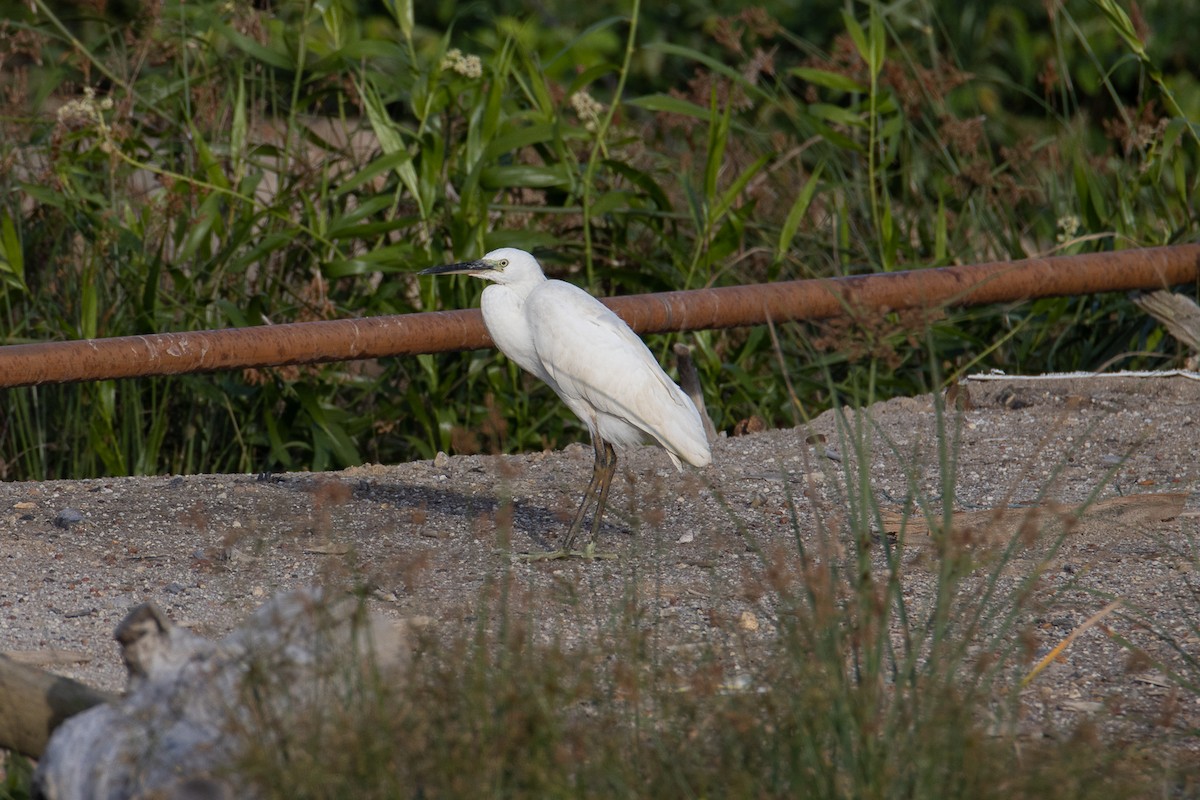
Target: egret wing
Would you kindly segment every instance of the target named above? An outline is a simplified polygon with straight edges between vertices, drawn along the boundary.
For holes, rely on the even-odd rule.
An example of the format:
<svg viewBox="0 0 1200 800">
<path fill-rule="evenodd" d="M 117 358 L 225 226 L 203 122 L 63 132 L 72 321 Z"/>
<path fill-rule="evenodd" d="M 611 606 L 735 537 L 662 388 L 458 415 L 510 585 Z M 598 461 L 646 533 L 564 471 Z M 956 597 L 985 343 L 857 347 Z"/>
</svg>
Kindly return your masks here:
<svg viewBox="0 0 1200 800">
<path fill-rule="evenodd" d="M 549 281 L 536 288 L 527 298 L 525 310 L 537 356 L 563 400 L 595 429 L 604 432 L 606 417 L 616 419 L 656 439 L 670 453 L 700 467 L 710 462 L 710 454 L 702 423 L 693 403 L 666 374 L 640 338 L 607 307 L 578 287 L 561 281 Z M 618 443 L 629 444 L 618 436 Z"/>
</svg>

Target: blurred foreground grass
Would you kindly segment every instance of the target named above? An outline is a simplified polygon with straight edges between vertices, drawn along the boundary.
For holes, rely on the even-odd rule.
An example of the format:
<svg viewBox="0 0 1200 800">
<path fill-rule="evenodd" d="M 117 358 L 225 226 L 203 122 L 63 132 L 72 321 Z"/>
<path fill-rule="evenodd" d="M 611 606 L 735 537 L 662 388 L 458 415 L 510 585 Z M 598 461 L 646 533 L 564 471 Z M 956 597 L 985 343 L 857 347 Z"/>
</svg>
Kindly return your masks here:
<svg viewBox="0 0 1200 800">
<path fill-rule="evenodd" d="M 462 608 L 425 626 L 413 662 L 399 672 L 380 672 L 334 658 L 309 691 L 295 691 L 296 671 L 281 668 L 278 652 L 245 665 L 245 684 L 229 701 L 250 710 L 228 735 L 243 746 L 241 760 L 231 766 L 240 795 L 273 798 L 396 798 L 717 797 L 984 800 L 1193 797 L 1200 785 L 1194 706 L 1200 675 L 1192 650 L 1200 616 L 1186 607 L 1156 655 L 1122 639 L 1122 631 L 1151 632 L 1135 607 L 1122 605 L 1105 634 L 1126 648 L 1117 654 L 1131 679 L 1152 664 L 1172 686 L 1145 707 L 1122 703 L 1134 680 L 1101 685 L 1067 718 L 1049 710 L 1072 700 L 1071 681 L 1044 686 L 1045 621 L 1077 609 L 1081 592 L 1100 605 L 1109 599 L 1061 569 L 1074 509 L 1027 517 L 1021 524 L 957 525 L 944 499 L 967 494 L 956 460 L 966 438 L 964 416 L 935 402 L 936 438 L 922 464 L 881 449 L 896 445 L 869 414 L 840 406 L 828 443 L 841 460 L 791 453 L 803 466 L 778 485 L 797 493 L 782 506 L 727 505 L 714 525 L 733 532 L 742 572 L 709 569 L 683 592 L 670 558 L 661 558 L 654 492 L 634 522 L 636 552 L 623 561 L 530 566 L 498 559 L 479 595 L 456 597 Z M 909 493 L 899 534 L 884 536 L 879 486 L 870 470 L 881 458 L 901 464 Z M 1072 651 L 1061 668 L 1087 672 L 1095 654 L 1110 651 L 1093 643 Z M 0 798 L 27 798 L 27 781 L 18 768 Z M 480 534 L 503 546 L 512 533 L 503 521 Z M 1041 475 L 1051 494 L 1065 463 Z M 531 579 L 530 569 L 555 572 L 553 582 Z M 593 590 L 600 581 L 619 588 L 615 596 Z M 292 697 L 293 708 L 270 700 Z"/>
</svg>

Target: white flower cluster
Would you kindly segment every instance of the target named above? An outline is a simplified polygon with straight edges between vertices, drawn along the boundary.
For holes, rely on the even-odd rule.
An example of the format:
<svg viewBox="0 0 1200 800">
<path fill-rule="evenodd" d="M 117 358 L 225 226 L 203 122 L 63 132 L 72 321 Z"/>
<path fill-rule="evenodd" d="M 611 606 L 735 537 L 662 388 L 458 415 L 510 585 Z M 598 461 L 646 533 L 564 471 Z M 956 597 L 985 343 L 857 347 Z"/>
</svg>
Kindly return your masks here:
<svg viewBox="0 0 1200 800">
<path fill-rule="evenodd" d="M 571 106 L 587 131 L 593 132 L 597 129 L 600 118 L 605 109 L 605 105 L 594 99 L 587 91 L 581 91 L 571 95 L 569 101 Z"/>
<path fill-rule="evenodd" d="M 1081 226 L 1081 222 L 1078 216 L 1072 214 L 1061 217 L 1057 220 L 1057 225 L 1058 231 L 1056 237 L 1058 243 L 1065 243 L 1076 235 Z"/>
<path fill-rule="evenodd" d="M 481 78 L 482 73 L 482 61 L 477 55 L 465 55 L 458 48 L 453 48 L 446 53 L 440 65 L 442 70 L 449 70 L 468 78 L 473 79 Z"/>
<path fill-rule="evenodd" d="M 109 110 L 113 107 L 113 101 L 109 96 L 97 101 L 94 88 L 87 86 L 84 90 L 84 96 L 70 101 L 61 106 L 57 111 L 57 121 L 65 127 L 77 130 L 92 127 L 103 129 L 105 125 L 102 112 Z"/>
</svg>

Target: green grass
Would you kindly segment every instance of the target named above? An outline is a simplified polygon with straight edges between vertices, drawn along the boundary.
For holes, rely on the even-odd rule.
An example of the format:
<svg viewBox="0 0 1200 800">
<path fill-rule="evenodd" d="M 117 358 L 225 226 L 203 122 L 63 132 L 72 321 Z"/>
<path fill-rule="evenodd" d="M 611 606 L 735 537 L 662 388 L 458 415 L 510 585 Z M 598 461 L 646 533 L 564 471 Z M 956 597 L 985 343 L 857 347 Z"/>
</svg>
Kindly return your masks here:
<svg viewBox="0 0 1200 800">
<path fill-rule="evenodd" d="M 287 2 L 268 10 L 209 2 L 176 4 L 118 20 L 35 2 L 14 4 L 0 39 L 7 106 L 0 123 L 0 322 L 6 343 L 234 326 L 472 306 L 480 288 L 473 282 L 417 281 L 415 269 L 513 244 L 537 251 L 549 271 L 603 295 L 692 288 L 1170 243 L 1194 239 L 1199 95 L 1182 53 L 1159 38 L 1140 48 L 1140 27 L 1109 4 L 1057 7 L 1049 19 L 1036 3 L 972 18 L 957 6 L 929 3 L 902 10 L 871 2 L 814 23 L 789 10 L 730 13 L 688 5 L 690 28 L 660 9 L 596 5 L 578 28 L 504 16 L 438 28 L 400 1 L 373 17 L 346 3 Z M 547 390 L 489 352 L 355 364 L 8 391 L 0 421 L 0 477 L 11 479 L 142 473 L 334 468 L 367 460 L 389 462 L 481 448 L 508 451 L 563 445 L 583 432 Z M 844 391 L 872 371 L 880 395 L 910 393 L 930 384 L 927 360 L 908 345 L 932 329 L 946 374 L 992 366 L 1016 371 L 1172 364 L 1179 351 L 1121 296 L 1098 296 L 961 312 L 781 328 L 688 334 L 718 428 L 755 415 L 774 425 L 792 423 L 797 399 L 811 410 L 827 406 L 826 373 Z M 1150 22 L 1179 26 L 1178 11 L 1153 7 Z M 796 398 L 776 381 L 782 355 Z M 675 336 L 650 341 L 664 356 Z M 815 359 L 808 342 L 826 343 Z"/>
<path fill-rule="evenodd" d="M 10 752 L 0 752 L 0 797 L 4 800 L 27 800 L 31 795 L 31 784 L 34 765 L 30 760 Z"/>
</svg>

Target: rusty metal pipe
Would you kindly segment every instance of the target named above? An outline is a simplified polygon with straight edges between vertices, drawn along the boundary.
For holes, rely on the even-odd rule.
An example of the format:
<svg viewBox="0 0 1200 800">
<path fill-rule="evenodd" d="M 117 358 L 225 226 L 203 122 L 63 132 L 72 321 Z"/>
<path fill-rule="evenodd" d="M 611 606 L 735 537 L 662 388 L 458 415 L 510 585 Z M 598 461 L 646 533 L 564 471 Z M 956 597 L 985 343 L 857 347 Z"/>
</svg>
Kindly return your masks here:
<svg viewBox="0 0 1200 800">
<path fill-rule="evenodd" d="M 603 301 L 640 333 L 713 329 L 836 317 L 850 307 L 864 311 L 961 306 L 1136 289 L 1160 289 L 1200 279 L 1200 245 L 1175 246 L 837 278 L 807 280 L 608 298 Z M 180 333 L 170 333 L 0 347 L 0 388 L 58 382 L 99 380 L 335 361 L 475 349 L 492 345 L 478 309 Z"/>
<path fill-rule="evenodd" d="M 1200 244 L 1055 257 L 825 279 L 817 279 L 610 298 L 604 301 L 641 334 L 745 326 L 784 321 L 828 319 L 844 314 L 849 307 L 862 312 L 964 306 L 1135 289 L 1160 289 L 1200 279 Z"/>
</svg>

